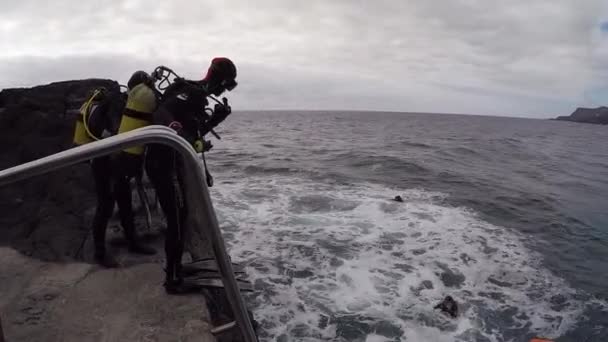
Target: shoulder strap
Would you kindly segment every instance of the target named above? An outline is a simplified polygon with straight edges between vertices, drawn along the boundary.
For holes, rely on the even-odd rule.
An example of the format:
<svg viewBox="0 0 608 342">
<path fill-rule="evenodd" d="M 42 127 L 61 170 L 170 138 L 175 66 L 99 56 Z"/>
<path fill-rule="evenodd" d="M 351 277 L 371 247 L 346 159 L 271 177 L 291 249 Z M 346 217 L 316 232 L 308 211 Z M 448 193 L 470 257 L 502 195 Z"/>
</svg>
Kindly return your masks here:
<svg viewBox="0 0 608 342">
<path fill-rule="evenodd" d="M 102 87 L 94 89 L 91 95 L 80 108 L 80 113 L 81 111 L 84 127 L 86 132 L 92 139 L 96 140 L 100 140 L 101 138 L 94 135 L 91 131 L 88 123 L 90 114 L 94 104 L 101 100 L 105 95 L 106 89 Z"/>
</svg>

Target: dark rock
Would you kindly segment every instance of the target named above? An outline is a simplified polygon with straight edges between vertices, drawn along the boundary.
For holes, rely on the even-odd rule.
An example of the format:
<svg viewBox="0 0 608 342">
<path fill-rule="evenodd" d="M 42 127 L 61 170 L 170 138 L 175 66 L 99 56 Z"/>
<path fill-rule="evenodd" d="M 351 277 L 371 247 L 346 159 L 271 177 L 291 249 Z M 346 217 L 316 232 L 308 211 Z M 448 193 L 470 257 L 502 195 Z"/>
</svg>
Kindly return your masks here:
<svg viewBox="0 0 608 342">
<path fill-rule="evenodd" d="M 581 123 L 604 124 L 608 124 L 608 107 L 603 106 L 596 108 L 578 108 L 569 116 L 559 116 L 554 120 L 577 122 Z"/>
<path fill-rule="evenodd" d="M 8 244 L 27 255 L 44 260 L 58 260 L 74 257 L 82 241 L 83 233 L 87 231 L 89 218 L 84 213 L 95 205 L 95 198 L 89 165 L 81 164 L 0 188 L 0 245 Z M 92 89 L 102 86 L 112 90 L 119 90 L 119 84 L 111 80 L 89 79 L 87 80 L 59 82 L 31 88 L 5 89 L 0 92 L 0 107 L 5 107 L 0 113 L 0 169 L 4 169 L 56 153 L 71 147 L 75 118 L 75 113 L 69 109 L 78 109 L 83 99 Z"/>
<path fill-rule="evenodd" d="M 79 80 L 56 82 L 45 85 L 28 88 L 21 88 L 5 89 L 0 92 L 0 106 L 9 109 L 17 107 L 22 110 L 35 111 L 41 112 L 43 116 L 54 117 L 65 114 L 66 110 L 80 105 L 79 100 L 83 99 L 91 90 L 97 87 L 105 87 L 110 90 L 119 91 L 119 84 L 115 81 L 103 79 L 86 79 L 84 80 Z"/>
</svg>

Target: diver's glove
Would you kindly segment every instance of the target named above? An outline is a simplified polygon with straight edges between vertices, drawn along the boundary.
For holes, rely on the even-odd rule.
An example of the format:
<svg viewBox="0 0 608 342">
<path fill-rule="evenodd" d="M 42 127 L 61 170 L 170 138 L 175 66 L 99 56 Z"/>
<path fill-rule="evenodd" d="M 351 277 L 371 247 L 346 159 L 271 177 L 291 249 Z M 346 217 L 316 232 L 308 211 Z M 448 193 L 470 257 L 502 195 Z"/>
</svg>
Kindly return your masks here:
<svg viewBox="0 0 608 342">
<path fill-rule="evenodd" d="M 206 122 L 206 126 L 212 129 L 218 125 L 226 119 L 231 113 L 231 109 L 226 98 L 223 98 L 223 104 L 216 104 L 214 107 L 213 114 L 210 119 Z"/>
<path fill-rule="evenodd" d="M 227 99 L 224 98 L 224 103 L 222 104 L 215 104 L 214 109 L 214 114 L 223 119 L 225 119 L 230 113 L 231 115 L 231 109 L 230 105 L 228 105 Z"/>
</svg>

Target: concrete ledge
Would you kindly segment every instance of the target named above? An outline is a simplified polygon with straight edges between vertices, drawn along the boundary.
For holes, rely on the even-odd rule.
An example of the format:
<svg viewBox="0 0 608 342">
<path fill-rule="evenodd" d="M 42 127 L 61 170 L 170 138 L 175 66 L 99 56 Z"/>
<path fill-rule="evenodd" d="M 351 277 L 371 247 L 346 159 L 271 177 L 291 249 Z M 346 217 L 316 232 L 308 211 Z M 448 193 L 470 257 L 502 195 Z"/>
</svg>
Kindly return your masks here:
<svg viewBox="0 0 608 342">
<path fill-rule="evenodd" d="M 146 263 L 113 270 L 102 269 L 94 265 L 82 263 L 52 263 L 26 257 L 10 248 L 0 247 L 0 314 L 7 341 L 79 341 L 216 341 L 211 334 L 210 318 L 204 296 L 197 294 L 182 296 L 170 296 L 165 294 L 161 282 L 163 278 L 162 269 L 158 263 Z"/>
</svg>

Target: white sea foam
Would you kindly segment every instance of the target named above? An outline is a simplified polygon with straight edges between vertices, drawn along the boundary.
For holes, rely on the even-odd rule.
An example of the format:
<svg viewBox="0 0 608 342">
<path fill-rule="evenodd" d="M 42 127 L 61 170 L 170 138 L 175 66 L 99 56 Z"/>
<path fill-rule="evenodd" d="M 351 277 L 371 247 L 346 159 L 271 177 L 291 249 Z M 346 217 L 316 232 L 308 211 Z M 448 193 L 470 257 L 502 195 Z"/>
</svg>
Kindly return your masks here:
<svg viewBox="0 0 608 342">
<path fill-rule="evenodd" d="M 348 341 L 518 341 L 532 334 L 554 337 L 560 336 L 573 326 L 584 310 L 584 303 L 574 297 L 576 291 L 541 266 L 540 255 L 527 248 L 524 243 L 526 236 L 482 221 L 471 211 L 441 204 L 443 195 L 420 190 L 391 189 L 377 185 L 337 186 L 284 176 L 259 176 L 223 183 L 221 178 L 212 193 L 234 262 L 247 265 L 247 271 L 257 291 L 252 299 L 256 319 L 261 323 L 263 339 L 284 341 L 321 340 Z M 460 304 L 461 315 L 453 321 L 432 309 L 445 295 L 452 295 Z M 397 193 L 404 197 L 405 203 L 389 201 Z"/>
</svg>

